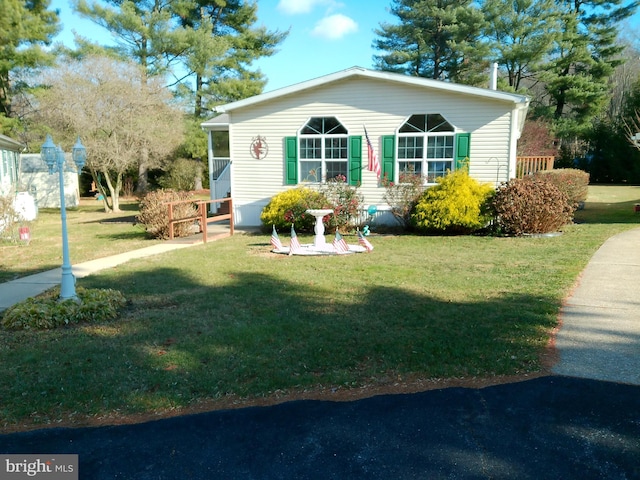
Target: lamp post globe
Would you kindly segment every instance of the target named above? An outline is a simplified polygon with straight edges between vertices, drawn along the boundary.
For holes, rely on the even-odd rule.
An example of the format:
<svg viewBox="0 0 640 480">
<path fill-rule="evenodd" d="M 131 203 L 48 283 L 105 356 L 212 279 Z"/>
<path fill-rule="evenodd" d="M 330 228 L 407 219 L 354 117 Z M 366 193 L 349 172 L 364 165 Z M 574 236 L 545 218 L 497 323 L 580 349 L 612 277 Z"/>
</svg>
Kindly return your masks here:
<svg viewBox="0 0 640 480">
<path fill-rule="evenodd" d="M 49 170 L 50 175 L 57 171 L 59 175 L 61 220 L 62 226 L 62 240 L 63 254 L 62 273 L 60 293 L 60 300 L 65 300 L 70 299 L 78 301 L 78 299 L 75 288 L 75 278 L 72 272 L 70 260 L 66 219 L 66 210 L 64 186 L 64 176 L 65 158 L 64 153 L 61 147 L 55 145 L 50 135 L 47 135 L 46 139 L 41 148 L 41 156 L 47 165 Z M 79 173 L 86 161 L 86 150 L 79 140 L 79 137 L 72 151 L 72 157 L 78 168 Z"/>
<path fill-rule="evenodd" d="M 80 137 L 78 137 L 76 142 L 72 149 L 72 157 L 76 165 L 79 173 L 85 164 L 86 160 L 86 149 L 81 142 Z"/>
<path fill-rule="evenodd" d="M 41 156 L 47 165 L 49 169 L 49 174 L 54 173 L 57 162 L 57 146 L 53 142 L 51 136 L 47 134 L 45 142 L 41 148 Z"/>
</svg>

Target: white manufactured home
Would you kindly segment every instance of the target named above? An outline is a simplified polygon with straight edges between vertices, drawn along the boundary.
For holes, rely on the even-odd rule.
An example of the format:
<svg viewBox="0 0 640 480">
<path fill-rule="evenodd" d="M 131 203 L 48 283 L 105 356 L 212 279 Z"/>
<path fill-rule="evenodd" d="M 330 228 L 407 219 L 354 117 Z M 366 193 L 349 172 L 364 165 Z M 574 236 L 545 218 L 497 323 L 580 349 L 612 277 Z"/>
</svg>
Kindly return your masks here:
<svg viewBox="0 0 640 480">
<path fill-rule="evenodd" d="M 1 134 L 0 135 L 0 195 L 8 195 L 16 192 L 18 185 L 19 162 L 20 152 L 24 147 L 21 143 Z"/>
<path fill-rule="evenodd" d="M 359 185 L 366 206 L 375 205 L 380 212 L 385 210 L 383 179 L 395 182 L 402 171 L 421 173 L 428 184 L 435 183 L 435 178 L 468 163 L 470 175 L 480 181 L 496 185 L 515 177 L 517 141 L 522 130 L 529 103 L 526 96 L 422 78 L 352 67 L 339 72 L 217 107 L 215 117 L 201 124 L 209 135 L 209 166 L 213 199 L 232 194 L 236 226 L 245 227 L 260 226 L 260 213 L 275 193 L 304 184 L 317 185 L 342 175 L 350 185 Z M 369 167 L 369 141 L 380 169 Z"/>
</svg>

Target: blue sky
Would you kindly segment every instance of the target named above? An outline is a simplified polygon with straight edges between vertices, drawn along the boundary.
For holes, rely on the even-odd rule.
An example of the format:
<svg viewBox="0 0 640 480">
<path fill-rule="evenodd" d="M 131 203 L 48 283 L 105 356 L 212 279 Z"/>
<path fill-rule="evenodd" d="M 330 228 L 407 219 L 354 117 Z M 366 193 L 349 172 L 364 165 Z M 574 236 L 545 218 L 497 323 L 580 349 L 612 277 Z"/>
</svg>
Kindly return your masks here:
<svg viewBox="0 0 640 480">
<path fill-rule="evenodd" d="M 266 26 L 269 30 L 290 31 L 288 37 L 281 45 L 278 52 L 272 56 L 261 60 L 255 64 L 269 80 L 265 90 L 269 91 L 354 66 L 371 68 L 373 64 L 372 57 L 376 52 L 370 47 L 375 36 L 373 31 L 382 22 L 393 22 L 394 18 L 388 13 L 391 0 L 260 0 L 258 4 L 258 24 Z M 64 31 L 55 39 L 73 47 L 73 31 L 89 39 L 102 43 L 110 42 L 110 34 L 91 22 L 81 18 L 72 11 L 67 0 L 52 0 L 51 9 L 59 9 Z"/>
<path fill-rule="evenodd" d="M 395 23 L 395 19 L 388 10 L 392 0 L 259 0 L 258 5 L 258 24 L 266 26 L 270 30 L 291 31 L 277 53 L 256 63 L 268 80 L 266 92 L 354 66 L 369 68 L 373 66 L 372 56 L 377 52 L 370 46 L 375 36 L 374 31 L 383 22 Z M 67 0 L 52 0 L 51 8 L 60 10 L 63 31 L 56 39 L 73 47 L 73 31 L 87 38 L 104 44 L 110 41 L 109 32 L 78 16 L 72 11 Z M 640 21 L 640 11 L 631 23 L 637 32 Z"/>
</svg>

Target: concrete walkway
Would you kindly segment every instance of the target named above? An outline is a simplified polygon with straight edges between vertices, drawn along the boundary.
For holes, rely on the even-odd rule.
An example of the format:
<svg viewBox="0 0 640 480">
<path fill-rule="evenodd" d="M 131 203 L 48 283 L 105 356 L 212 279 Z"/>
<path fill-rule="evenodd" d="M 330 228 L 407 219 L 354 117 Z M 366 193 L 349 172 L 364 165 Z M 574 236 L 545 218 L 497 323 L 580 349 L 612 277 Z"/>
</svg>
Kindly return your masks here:
<svg viewBox="0 0 640 480">
<path fill-rule="evenodd" d="M 133 259 L 141 258 L 160 254 L 170 251 L 197 245 L 202 243 L 202 234 L 176 239 L 136 250 L 72 265 L 73 274 L 77 278 L 82 278 L 104 269 L 112 268 Z M 26 299 L 37 295 L 61 283 L 61 267 L 52 270 L 43 272 L 0 284 L 0 312 Z M 209 225 L 208 234 L 208 242 L 228 236 L 229 232 L 228 224 Z"/>
<path fill-rule="evenodd" d="M 556 338 L 556 345 L 561 361 L 554 367 L 553 372 L 560 375 L 640 385 L 640 229 L 634 229 L 609 238 L 592 258 L 579 279 L 575 289 L 562 310 L 562 323 Z"/>
</svg>

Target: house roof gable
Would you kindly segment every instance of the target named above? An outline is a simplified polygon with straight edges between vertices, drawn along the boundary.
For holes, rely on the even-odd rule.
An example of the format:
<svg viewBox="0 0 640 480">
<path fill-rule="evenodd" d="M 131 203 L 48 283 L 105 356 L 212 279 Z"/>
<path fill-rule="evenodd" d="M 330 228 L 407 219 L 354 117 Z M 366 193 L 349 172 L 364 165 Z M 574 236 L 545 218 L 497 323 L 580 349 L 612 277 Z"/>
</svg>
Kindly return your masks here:
<svg viewBox="0 0 640 480">
<path fill-rule="evenodd" d="M 289 95 L 295 94 L 309 89 L 350 78 L 360 77 L 392 82 L 401 85 L 413 86 L 481 98 L 510 103 L 514 105 L 528 106 L 529 98 L 523 95 L 475 87 L 419 77 L 387 72 L 371 70 L 358 67 L 351 68 L 275 90 L 237 101 L 215 107 L 214 111 L 220 114 L 228 113 L 234 110 L 247 107 Z M 205 128 L 220 124 L 214 118 L 202 124 Z"/>
</svg>

